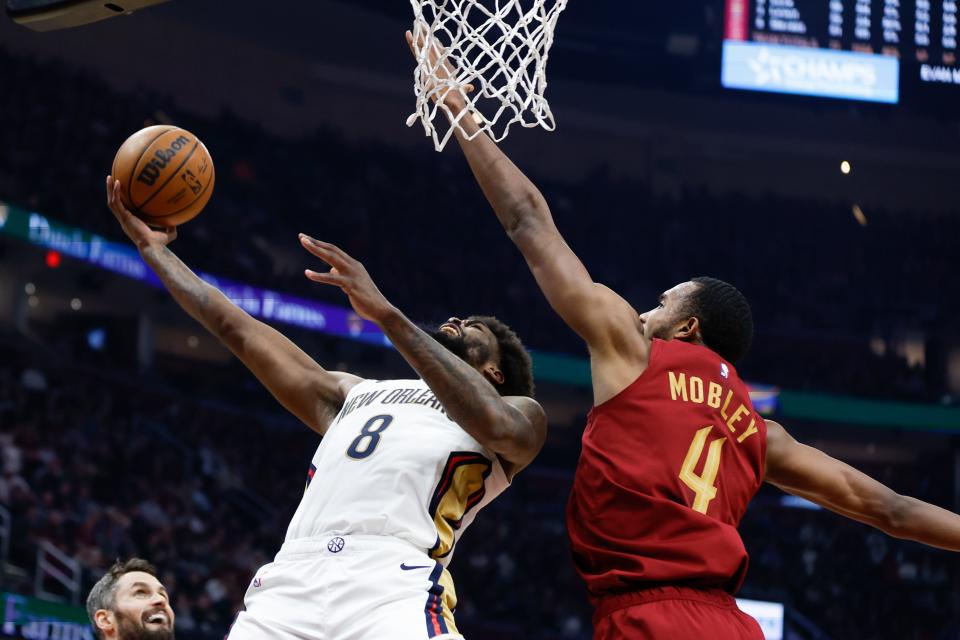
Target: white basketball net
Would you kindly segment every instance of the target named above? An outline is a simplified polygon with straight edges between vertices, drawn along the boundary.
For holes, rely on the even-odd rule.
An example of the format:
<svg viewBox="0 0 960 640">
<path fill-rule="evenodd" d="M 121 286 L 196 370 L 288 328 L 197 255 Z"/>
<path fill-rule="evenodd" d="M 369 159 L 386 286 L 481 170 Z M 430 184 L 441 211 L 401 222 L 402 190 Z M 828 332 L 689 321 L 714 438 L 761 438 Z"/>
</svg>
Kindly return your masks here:
<svg viewBox="0 0 960 640">
<path fill-rule="evenodd" d="M 497 142 L 506 137 L 513 123 L 529 128 L 540 126 L 551 131 L 555 129 L 555 122 L 544 93 L 547 86 L 546 67 L 558 17 L 566 6 L 568 0 L 410 0 L 414 10 L 413 34 L 417 56 L 415 75 L 416 112 L 406 122 L 411 127 L 419 118 L 427 136 L 432 136 L 437 152 L 443 149 L 457 128 L 466 135 L 461 125 L 463 118 L 472 117 L 481 128 L 470 139 L 486 130 Z M 459 92 L 468 107 L 455 116 L 444 102 L 450 92 Z"/>
</svg>

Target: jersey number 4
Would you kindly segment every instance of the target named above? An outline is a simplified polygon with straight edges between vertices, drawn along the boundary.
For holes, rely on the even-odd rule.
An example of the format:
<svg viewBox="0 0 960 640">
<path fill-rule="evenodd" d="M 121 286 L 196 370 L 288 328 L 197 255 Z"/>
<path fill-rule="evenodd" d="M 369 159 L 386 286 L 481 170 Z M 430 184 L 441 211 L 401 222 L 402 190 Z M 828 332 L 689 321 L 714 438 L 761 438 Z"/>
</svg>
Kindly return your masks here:
<svg viewBox="0 0 960 640">
<path fill-rule="evenodd" d="M 347 451 L 347 455 L 351 458 L 358 460 L 363 460 L 373 454 L 380 442 L 381 438 L 381 433 L 390 426 L 394 418 L 390 415 L 378 415 L 367 421 L 360 430 L 360 434 L 351 443 Z"/>
<path fill-rule="evenodd" d="M 695 511 L 706 514 L 709 504 L 717 495 L 718 490 L 715 483 L 719 468 L 721 458 L 722 448 L 727 439 L 720 437 L 710 442 L 702 472 L 698 475 L 695 470 L 702 456 L 712 426 L 707 426 L 697 431 L 684 460 L 679 477 L 681 481 L 696 494 L 692 506 Z"/>
</svg>

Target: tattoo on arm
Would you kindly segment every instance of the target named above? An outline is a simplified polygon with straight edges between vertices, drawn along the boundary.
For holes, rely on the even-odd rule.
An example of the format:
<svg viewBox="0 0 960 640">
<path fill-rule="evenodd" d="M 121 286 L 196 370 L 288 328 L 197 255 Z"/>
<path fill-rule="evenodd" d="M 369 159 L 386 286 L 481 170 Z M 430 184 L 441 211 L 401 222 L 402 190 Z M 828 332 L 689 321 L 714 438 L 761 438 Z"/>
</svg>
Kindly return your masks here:
<svg viewBox="0 0 960 640">
<path fill-rule="evenodd" d="M 222 318 L 234 308 L 231 302 L 218 290 L 202 280 L 181 261 L 168 247 L 164 246 L 159 251 L 150 247 L 142 252 L 142 257 L 160 279 L 179 305 L 190 315 L 217 336 L 222 329 Z"/>
<path fill-rule="evenodd" d="M 407 361 L 426 382 L 442 404 L 450 417 L 481 442 L 490 436 L 487 417 L 502 410 L 503 400 L 491 383 L 478 371 L 437 342 L 398 311 L 383 326 L 384 332 Z"/>
<path fill-rule="evenodd" d="M 540 191 L 526 175 L 512 162 L 486 134 L 482 134 L 471 140 L 466 140 L 462 135 L 458 135 L 458 139 L 471 169 L 481 189 L 494 210 L 502 226 L 512 236 L 524 224 L 539 224 L 545 229 L 554 229 L 547 204 Z"/>
</svg>

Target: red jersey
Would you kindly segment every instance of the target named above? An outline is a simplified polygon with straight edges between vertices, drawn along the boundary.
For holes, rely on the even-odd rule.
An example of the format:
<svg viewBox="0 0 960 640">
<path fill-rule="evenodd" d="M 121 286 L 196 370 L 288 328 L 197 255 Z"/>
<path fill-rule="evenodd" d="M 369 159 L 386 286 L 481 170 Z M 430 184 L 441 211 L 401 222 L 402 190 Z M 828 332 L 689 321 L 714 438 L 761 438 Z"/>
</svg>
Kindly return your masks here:
<svg viewBox="0 0 960 640">
<path fill-rule="evenodd" d="M 682 585 L 736 592 L 745 576 L 749 558 L 736 527 L 763 480 L 767 425 L 752 407 L 747 388 L 731 365 L 706 347 L 679 341 L 653 340 L 647 369 L 625 391 L 591 410 L 582 440 L 582 450 L 567 508 L 567 525 L 576 567 L 586 582 L 591 599 L 663 585 Z"/>
</svg>

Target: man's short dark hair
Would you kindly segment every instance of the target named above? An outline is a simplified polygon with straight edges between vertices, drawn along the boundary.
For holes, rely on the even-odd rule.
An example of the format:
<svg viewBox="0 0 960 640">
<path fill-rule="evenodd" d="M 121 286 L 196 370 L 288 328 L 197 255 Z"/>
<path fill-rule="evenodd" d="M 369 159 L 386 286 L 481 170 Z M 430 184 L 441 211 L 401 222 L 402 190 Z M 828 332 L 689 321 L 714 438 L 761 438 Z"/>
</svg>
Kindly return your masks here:
<svg viewBox="0 0 960 640">
<path fill-rule="evenodd" d="M 691 280 L 699 286 L 688 298 L 686 312 L 699 319 L 701 335 L 705 345 L 733 365 L 748 352 L 752 342 L 753 332 L 753 322 L 751 308 L 745 297 L 736 287 L 716 278 L 708 277 L 698 277 Z"/>
<path fill-rule="evenodd" d="M 499 367 L 504 376 L 504 382 L 496 387 L 501 396 L 522 396 L 533 397 L 535 390 L 533 378 L 532 360 L 517 334 L 507 325 L 495 317 L 489 316 L 474 316 L 473 319 L 481 322 L 489 328 L 498 341 L 500 358 Z"/>
<path fill-rule="evenodd" d="M 123 575 L 133 572 L 143 572 L 157 577 L 156 568 L 146 560 L 139 558 L 131 558 L 125 561 L 117 560 L 92 588 L 86 601 L 86 609 L 88 616 L 98 638 L 103 637 L 94 620 L 96 612 L 101 609 L 115 610 L 117 585 Z"/>
</svg>

